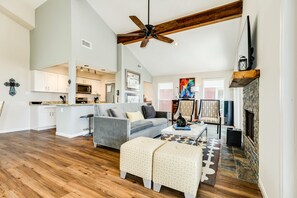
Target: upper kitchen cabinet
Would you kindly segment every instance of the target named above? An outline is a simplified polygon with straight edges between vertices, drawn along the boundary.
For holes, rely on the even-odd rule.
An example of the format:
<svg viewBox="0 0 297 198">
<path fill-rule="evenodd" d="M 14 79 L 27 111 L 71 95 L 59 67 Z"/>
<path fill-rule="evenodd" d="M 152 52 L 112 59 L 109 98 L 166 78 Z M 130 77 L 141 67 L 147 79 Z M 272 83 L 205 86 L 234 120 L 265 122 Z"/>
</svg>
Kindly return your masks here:
<svg viewBox="0 0 297 198">
<path fill-rule="evenodd" d="M 36 28 L 32 30 L 30 34 L 31 50 L 31 70 L 47 68 L 48 67 L 72 61 L 80 65 L 88 65 L 92 68 L 98 70 L 104 70 L 112 72 L 116 72 L 117 58 L 117 39 L 116 35 L 105 23 L 93 8 L 89 4 L 86 0 L 52 0 L 46 2 L 36 9 Z"/>
<path fill-rule="evenodd" d="M 50 73 L 46 72 L 38 71 L 31 71 L 31 89 L 32 91 L 43 92 L 57 92 L 58 85 L 57 80 L 58 82 L 58 78 L 57 74 Z"/>
</svg>

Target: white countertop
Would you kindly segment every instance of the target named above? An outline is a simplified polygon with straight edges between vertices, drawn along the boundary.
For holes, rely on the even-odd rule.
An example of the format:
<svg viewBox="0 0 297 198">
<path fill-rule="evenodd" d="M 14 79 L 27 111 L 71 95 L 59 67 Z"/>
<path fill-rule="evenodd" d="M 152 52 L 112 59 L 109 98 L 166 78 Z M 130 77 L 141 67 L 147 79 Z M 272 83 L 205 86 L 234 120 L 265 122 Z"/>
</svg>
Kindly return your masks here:
<svg viewBox="0 0 297 198">
<path fill-rule="evenodd" d="M 95 103 L 97 104 L 93 103 L 87 103 L 85 104 L 58 104 L 55 106 L 60 107 L 69 107 L 84 106 L 93 106 L 101 103 Z"/>
</svg>

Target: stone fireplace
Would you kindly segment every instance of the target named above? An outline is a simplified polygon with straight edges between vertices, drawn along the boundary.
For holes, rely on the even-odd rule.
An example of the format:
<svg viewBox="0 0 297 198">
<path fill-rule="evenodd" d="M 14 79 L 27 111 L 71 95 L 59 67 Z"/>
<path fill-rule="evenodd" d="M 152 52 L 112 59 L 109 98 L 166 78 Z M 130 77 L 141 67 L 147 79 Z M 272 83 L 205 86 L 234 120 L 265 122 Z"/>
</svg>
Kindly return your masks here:
<svg viewBox="0 0 297 198">
<path fill-rule="evenodd" d="M 243 142 L 244 152 L 246 157 L 249 161 L 252 169 L 255 173 L 258 178 L 259 166 L 259 79 L 257 79 L 246 85 L 243 89 Z"/>
<path fill-rule="evenodd" d="M 246 118 L 245 123 L 246 121 L 245 128 L 245 134 L 248 139 L 249 137 L 249 139 L 253 144 L 254 142 L 254 113 L 247 110 L 245 110 L 245 116 Z"/>
</svg>

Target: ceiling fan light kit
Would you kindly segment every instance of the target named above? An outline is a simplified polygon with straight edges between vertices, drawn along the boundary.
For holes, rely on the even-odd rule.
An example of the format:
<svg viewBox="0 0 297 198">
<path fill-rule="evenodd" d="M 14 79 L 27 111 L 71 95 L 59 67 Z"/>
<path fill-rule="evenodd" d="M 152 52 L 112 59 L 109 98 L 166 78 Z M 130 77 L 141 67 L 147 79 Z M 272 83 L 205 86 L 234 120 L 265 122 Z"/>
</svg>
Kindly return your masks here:
<svg viewBox="0 0 297 198">
<path fill-rule="evenodd" d="M 125 36 L 129 36 L 127 37 L 133 36 L 144 37 L 140 45 L 141 49 L 142 48 L 146 47 L 149 42 L 149 39 L 153 38 L 163 42 L 169 43 L 170 44 L 174 42 L 174 40 L 165 36 L 158 34 L 158 32 L 155 28 L 155 26 L 150 24 L 150 0 L 148 0 L 148 22 L 145 26 L 137 16 L 129 16 L 132 21 L 144 32 L 142 33 L 135 33 L 123 34 L 119 34 L 117 35 L 122 37 Z"/>
</svg>

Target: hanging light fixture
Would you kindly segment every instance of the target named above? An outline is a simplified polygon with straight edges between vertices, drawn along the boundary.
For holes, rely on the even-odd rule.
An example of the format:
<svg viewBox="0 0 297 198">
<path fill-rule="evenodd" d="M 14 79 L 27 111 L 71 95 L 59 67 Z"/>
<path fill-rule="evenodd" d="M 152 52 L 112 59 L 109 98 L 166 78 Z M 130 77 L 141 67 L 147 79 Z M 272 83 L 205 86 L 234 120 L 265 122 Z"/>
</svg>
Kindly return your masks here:
<svg viewBox="0 0 297 198">
<path fill-rule="evenodd" d="M 81 73 L 82 72 L 84 71 L 82 66 L 80 69 Z"/>
</svg>

